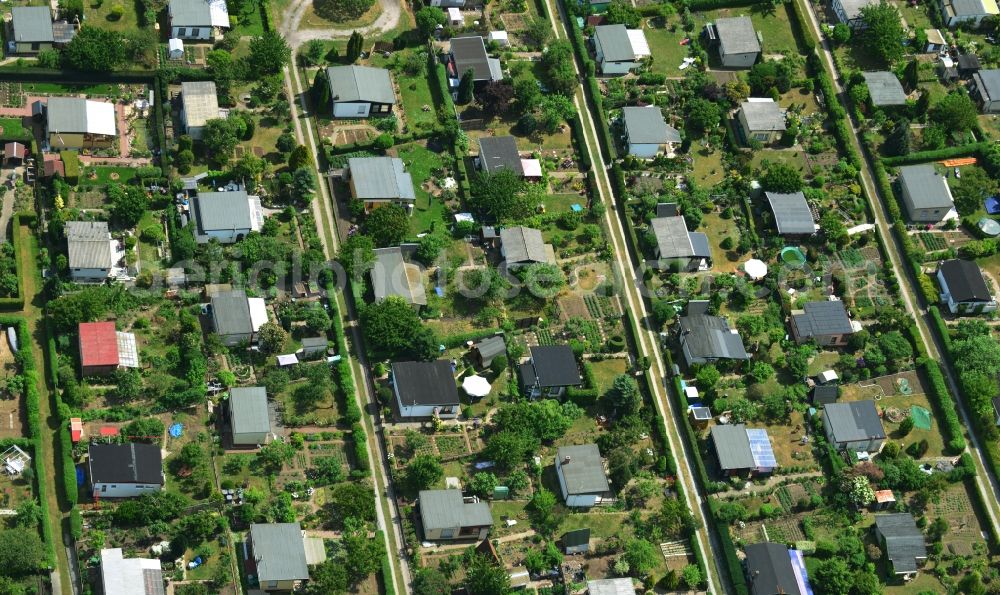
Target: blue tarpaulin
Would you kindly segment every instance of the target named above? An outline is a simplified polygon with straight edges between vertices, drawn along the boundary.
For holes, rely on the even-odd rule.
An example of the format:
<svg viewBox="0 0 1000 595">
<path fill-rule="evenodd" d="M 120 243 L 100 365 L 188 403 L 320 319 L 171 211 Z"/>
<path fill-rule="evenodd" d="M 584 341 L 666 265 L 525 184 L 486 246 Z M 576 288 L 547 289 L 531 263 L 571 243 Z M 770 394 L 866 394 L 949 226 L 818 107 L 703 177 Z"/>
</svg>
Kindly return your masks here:
<svg viewBox="0 0 1000 595">
<path fill-rule="evenodd" d="M 985 200 L 984 203 L 985 208 L 988 214 L 1000 214 L 1000 198 L 996 197 L 990 197 Z"/>
<path fill-rule="evenodd" d="M 84 485 L 85 481 L 85 473 L 83 469 L 77 466 L 76 471 L 76 475 L 78 487 Z"/>
<path fill-rule="evenodd" d="M 183 425 L 179 423 L 175 423 L 169 428 L 169 432 L 170 436 L 176 438 L 181 436 L 183 432 Z"/>
<path fill-rule="evenodd" d="M 571 205 L 571 210 L 575 212 L 581 212 L 583 211 L 583 207 L 579 204 L 575 204 Z"/>
</svg>

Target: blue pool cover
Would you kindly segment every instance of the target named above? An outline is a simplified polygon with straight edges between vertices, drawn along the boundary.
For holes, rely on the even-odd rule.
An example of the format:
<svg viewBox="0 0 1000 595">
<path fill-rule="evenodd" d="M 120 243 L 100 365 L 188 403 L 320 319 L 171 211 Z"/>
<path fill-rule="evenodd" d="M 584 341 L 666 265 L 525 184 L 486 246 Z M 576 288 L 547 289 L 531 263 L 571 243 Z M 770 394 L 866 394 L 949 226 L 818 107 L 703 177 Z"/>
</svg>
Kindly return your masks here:
<svg viewBox="0 0 1000 595">
<path fill-rule="evenodd" d="M 170 426 L 169 431 L 170 436 L 176 438 L 181 436 L 183 432 L 183 425 L 179 423 L 176 423 Z"/>
</svg>

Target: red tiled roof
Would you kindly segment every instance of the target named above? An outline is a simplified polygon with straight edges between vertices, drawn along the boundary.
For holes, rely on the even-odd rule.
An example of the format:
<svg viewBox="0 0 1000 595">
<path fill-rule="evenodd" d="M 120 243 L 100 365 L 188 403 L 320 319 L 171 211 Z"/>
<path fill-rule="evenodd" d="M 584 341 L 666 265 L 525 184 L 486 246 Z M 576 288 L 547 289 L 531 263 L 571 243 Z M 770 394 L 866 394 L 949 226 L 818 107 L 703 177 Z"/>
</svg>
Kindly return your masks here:
<svg viewBox="0 0 1000 595">
<path fill-rule="evenodd" d="M 93 323 L 79 323 L 79 340 L 81 363 L 82 367 L 107 366 L 117 366 L 119 362 L 117 336 L 114 322 L 97 322 Z"/>
<path fill-rule="evenodd" d="M 8 159 L 13 158 L 17 158 L 19 159 L 24 157 L 25 147 L 23 144 L 16 142 L 9 142 L 4 146 L 5 155 Z"/>
<path fill-rule="evenodd" d="M 61 176 L 65 176 L 65 170 L 63 161 L 58 158 L 54 159 L 45 159 L 44 164 L 44 177 L 51 177 L 58 173 Z"/>
</svg>

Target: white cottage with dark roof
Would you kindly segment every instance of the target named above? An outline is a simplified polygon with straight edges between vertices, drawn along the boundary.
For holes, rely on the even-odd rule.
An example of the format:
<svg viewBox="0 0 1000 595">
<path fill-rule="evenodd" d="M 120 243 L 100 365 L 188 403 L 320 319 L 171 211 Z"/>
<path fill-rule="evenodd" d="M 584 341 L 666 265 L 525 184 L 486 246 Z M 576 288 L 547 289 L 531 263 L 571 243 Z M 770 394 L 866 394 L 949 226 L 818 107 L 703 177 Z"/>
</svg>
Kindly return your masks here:
<svg viewBox="0 0 1000 595">
<path fill-rule="evenodd" d="M 786 119 L 785 112 L 776 101 L 769 98 L 750 98 L 742 103 L 737 116 L 744 139 L 747 143 L 754 141 L 768 144 L 777 140 L 786 129 Z"/>
<path fill-rule="evenodd" d="M 916 223 L 938 223 L 946 219 L 957 218 L 954 202 L 948 183 L 944 176 L 936 170 L 932 163 L 900 167 L 898 181 L 904 206 L 910 221 Z"/>
<path fill-rule="evenodd" d="M 266 391 L 265 387 L 235 387 L 230 390 L 230 397 L 228 401 L 229 426 L 231 431 L 233 444 L 239 446 L 256 446 L 266 444 L 271 433 L 270 417 Z"/>
<path fill-rule="evenodd" d="M 326 71 L 330 92 L 333 118 L 353 118 L 384 117 L 392 114 L 393 107 L 397 101 L 390 73 L 387 69 L 353 65 L 347 66 L 328 67 Z"/>
<path fill-rule="evenodd" d="M 230 28 L 230 20 L 226 0 L 170 0 L 168 4 L 168 17 L 171 29 L 171 38 L 201 41 L 212 41 L 226 29 Z"/>
<path fill-rule="evenodd" d="M 565 504 L 569 507 L 590 507 L 613 500 L 613 495 L 608 477 L 600 451 L 596 444 L 586 444 L 558 447 L 555 463 L 556 472 Z"/>
<path fill-rule="evenodd" d="M 194 225 L 195 237 L 198 243 L 206 243 L 213 239 L 223 244 L 230 244 L 240 240 L 253 231 L 260 231 L 265 219 L 259 197 L 250 195 L 244 190 L 223 191 L 201 192 L 190 200 L 190 211 Z"/>
<path fill-rule="evenodd" d="M 447 360 L 438 360 L 431 362 L 394 362 L 391 366 L 391 381 L 401 418 L 405 419 L 437 417 L 443 419 L 454 419 L 459 415 L 460 403 L 458 391 L 451 362 Z"/>
<path fill-rule="evenodd" d="M 713 33 L 718 44 L 718 53 L 723 66 L 729 68 L 749 68 L 754 65 L 760 55 L 762 50 L 759 38 L 751 18 L 747 16 L 729 17 L 717 19 L 714 24 L 709 26 L 710 40 Z"/>
<path fill-rule="evenodd" d="M 662 153 L 672 155 L 674 146 L 682 141 L 679 131 L 666 123 L 660 108 L 653 106 L 644 107 L 623 107 L 622 112 L 622 122 L 625 142 L 628 149 L 628 154 L 638 158 L 651 159 Z"/>
</svg>

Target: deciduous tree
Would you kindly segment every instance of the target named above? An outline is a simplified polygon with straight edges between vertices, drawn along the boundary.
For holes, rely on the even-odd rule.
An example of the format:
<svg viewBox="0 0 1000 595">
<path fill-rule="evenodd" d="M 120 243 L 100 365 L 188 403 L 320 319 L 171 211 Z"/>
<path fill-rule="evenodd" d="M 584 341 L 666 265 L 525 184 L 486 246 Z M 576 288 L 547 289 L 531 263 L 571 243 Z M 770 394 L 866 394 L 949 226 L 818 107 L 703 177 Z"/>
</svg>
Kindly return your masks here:
<svg viewBox="0 0 1000 595">
<path fill-rule="evenodd" d="M 901 15 L 895 5 L 887 3 L 869 3 L 860 10 L 860 17 L 866 26 L 863 34 L 866 45 L 885 62 L 890 65 L 903 57 L 904 48 L 903 43 L 906 33 L 903 27 Z"/>
</svg>

